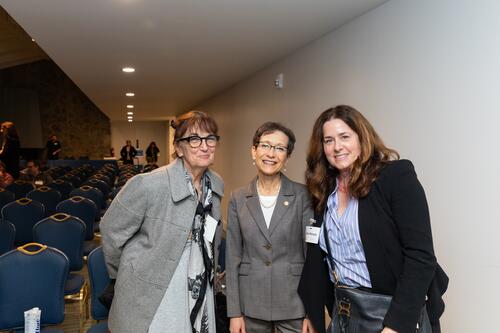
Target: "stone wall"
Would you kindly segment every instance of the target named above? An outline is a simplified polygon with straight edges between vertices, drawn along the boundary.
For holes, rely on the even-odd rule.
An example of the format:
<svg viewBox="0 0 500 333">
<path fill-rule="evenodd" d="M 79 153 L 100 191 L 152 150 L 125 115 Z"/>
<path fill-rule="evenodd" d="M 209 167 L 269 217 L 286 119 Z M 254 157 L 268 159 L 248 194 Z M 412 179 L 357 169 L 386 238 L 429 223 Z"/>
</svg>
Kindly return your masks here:
<svg viewBox="0 0 500 333">
<path fill-rule="evenodd" d="M 56 134 L 63 148 L 60 158 L 79 158 L 84 156 L 93 159 L 99 159 L 109 154 L 111 145 L 110 120 L 71 80 L 52 60 L 43 60 L 37 62 L 0 70 L 0 88 L 3 92 L 21 90 L 34 92 L 37 96 L 43 146 L 51 134 Z M 16 112 L 24 112 L 20 110 Z"/>
</svg>

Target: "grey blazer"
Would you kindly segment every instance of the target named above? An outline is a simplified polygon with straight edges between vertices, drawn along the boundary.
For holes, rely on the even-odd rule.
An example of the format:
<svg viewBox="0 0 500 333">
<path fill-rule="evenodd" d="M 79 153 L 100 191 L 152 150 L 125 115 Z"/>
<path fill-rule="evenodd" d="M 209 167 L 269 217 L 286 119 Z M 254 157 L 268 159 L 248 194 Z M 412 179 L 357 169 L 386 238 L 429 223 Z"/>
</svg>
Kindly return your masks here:
<svg viewBox="0 0 500 333">
<path fill-rule="evenodd" d="M 147 332 L 154 315 L 160 303 L 179 261 L 185 244 L 191 229 L 198 201 L 191 194 L 186 180 L 182 160 L 178 159 L 169 165 L 155 170 L 151 173 L 138 175 L 129 180 L 113 201 L 102 220 L 101 229 L 104 253 L 108 271 L 111 278 L 116 278 L 115 294 L 109 316 L 108 326 L 113 333 L 136 333 Z M 212 217 L 220 221 L 220 201 L 223 194 L 223 183 L 220 177 L 208 169 L 207 174 L 211 181 L 213 197 Z M 221 234 L 220 222 L 214 239 L 215 259 L 217 260 Z"/>
<path fill-rule="evenodd" d="M 305 259 L 305 228 L 313 214 L 310 205 L 310 198 L 306 187 L 281 175 L 282 182 L 276 205 L 268 228 L 265 222 L 256 188 L 257 177 L 247 186 L 233 192 L 229 203 L 228 214 L 228 227 L 226 243 L 226 273 L 228 317 L 246 316 L 267 321 L 294 319 L 303 317 L 305 313 L 297 289 Z"/>
</svg>

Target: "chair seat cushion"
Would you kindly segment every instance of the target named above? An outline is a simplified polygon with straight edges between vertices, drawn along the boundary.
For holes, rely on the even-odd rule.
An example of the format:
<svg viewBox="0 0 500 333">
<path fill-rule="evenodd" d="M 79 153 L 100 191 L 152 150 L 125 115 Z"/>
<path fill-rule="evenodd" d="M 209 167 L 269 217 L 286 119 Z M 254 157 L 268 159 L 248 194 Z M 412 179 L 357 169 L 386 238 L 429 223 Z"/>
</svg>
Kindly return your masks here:
<svg viewBox="0 0 500 333">
<path fill-rule="evenodd" d="M 87 329 L 87 333 L 108 333 L 108 326 L 107 321 L 103 321 L 93 326 L 88 330 Z"/>
<path fill-rule="evenodd" d="M 82 275 L 78 274 L 70 273 L 66 281 L 64 291 L 65 295 L 70 295 L 78 293 L 82 287 L 84 283 L 84 278 Z"/>
</svg>

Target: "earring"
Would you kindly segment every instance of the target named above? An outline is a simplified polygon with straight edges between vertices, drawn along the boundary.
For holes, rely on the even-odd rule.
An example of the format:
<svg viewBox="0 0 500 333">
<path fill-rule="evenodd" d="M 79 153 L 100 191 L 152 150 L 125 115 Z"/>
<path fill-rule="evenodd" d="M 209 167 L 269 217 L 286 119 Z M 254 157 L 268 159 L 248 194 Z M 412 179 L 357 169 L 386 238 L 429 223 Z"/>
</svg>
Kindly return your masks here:
<svg viewBox="0 0 500 333">
<path fill-rule="evenodd" d="M 285 166 L 283 169 L 283 172 L 286 172 L 287 170 Z"/>
<path fill-rule="evenodd" d="M 253 160 L 252 165 L 255 166 L 256 165 L 255 160 Z"/>
</svg>

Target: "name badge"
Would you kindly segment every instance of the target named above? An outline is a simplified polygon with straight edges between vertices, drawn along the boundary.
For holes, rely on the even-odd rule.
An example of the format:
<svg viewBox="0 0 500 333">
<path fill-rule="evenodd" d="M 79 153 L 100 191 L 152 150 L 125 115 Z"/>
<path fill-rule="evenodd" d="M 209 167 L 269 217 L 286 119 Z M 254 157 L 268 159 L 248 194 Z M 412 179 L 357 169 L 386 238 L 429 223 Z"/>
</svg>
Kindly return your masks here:
<svg viewBox="0 0 500 333">
<path fill-rule="evenodd" d="M 318 244 L 320 232 L 320 227 L 306 226 L 306 231 L 305 240 L 307 243 Z"/>
<path fill-rule="evenodd" d="M 204 237 L 206 240 L 212 243 L 215 235 L 216 230 L 218 223 L 219 222 L 209 215 L 207 215 L 205 220 L 205 224 Z"/>
</svg>

